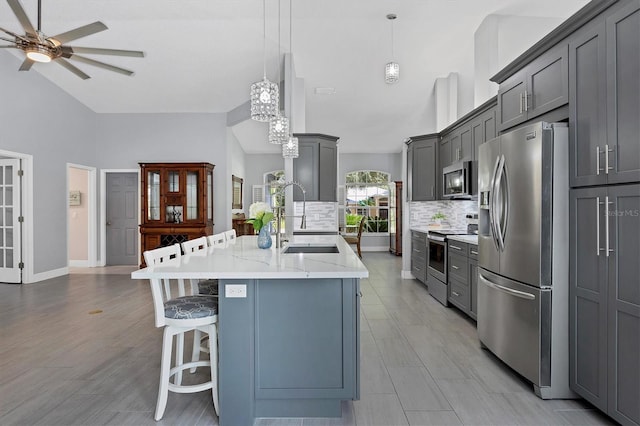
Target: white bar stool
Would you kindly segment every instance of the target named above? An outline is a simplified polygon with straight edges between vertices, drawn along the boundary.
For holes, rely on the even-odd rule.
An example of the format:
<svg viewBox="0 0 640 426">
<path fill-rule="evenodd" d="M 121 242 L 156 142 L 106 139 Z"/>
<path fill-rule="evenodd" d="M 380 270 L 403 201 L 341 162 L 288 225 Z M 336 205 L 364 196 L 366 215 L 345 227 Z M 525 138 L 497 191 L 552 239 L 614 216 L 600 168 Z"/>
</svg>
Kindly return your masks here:
<svg viewBox="0 0 640 426">
<path fill-rule="evenodd" d="M 156 421 L 162 419 L 166 407 L 169 391 L 180 393 L 193 393 L 211 389 L 214 408 L 218 414 L 217 355 L 217 325 L 218 303 L 215 297 L 199 295 L 184 296 L 184 284 L 183 280 L 178 280 L 178 289 L 179 297 L 171 298 L 171 283 L 169 279 L 154 278 L 150 280 L 155 316 L 155 327 L 164 327 L 162 353 L 160 381 L 155 416 Z M 209 335 L 209 360 L 183 363 L 184 333 L 195 330 Z M 181 261 L 181 252 L 179 244 L 144 252 L 144 256 L 147 267 L 151 268 L 155 265 L 166 264 L 174 264 L 179 265 Z M 211 380 L 204 383 L 193 385 L 182 385 L 182 370 L 209 366 Z M 171 355 L 174 336 L 177 336 L 176 351 L 176 365 L 171 369 Z M 175 376 L 173 384 L 171 380 L 171 376 Z"/>
</svg>

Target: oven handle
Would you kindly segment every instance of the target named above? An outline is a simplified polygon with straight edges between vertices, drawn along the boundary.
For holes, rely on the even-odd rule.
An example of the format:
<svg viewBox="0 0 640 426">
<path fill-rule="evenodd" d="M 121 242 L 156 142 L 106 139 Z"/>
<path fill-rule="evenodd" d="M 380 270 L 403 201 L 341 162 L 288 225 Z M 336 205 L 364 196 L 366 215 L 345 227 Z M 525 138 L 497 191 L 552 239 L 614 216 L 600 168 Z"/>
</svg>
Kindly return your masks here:
<svg viewBox="0 0 640 426">
<path fill-rule="evenodd" d="M 516 297 L 528 300 L 535 300 L 535 295 L 533 294 L 516 290 L 491 282 L 485 278 L 482 274 L 479 274 L 479 278 L 481 282 L 490 287 L 508 294 Z"/>
</svg>

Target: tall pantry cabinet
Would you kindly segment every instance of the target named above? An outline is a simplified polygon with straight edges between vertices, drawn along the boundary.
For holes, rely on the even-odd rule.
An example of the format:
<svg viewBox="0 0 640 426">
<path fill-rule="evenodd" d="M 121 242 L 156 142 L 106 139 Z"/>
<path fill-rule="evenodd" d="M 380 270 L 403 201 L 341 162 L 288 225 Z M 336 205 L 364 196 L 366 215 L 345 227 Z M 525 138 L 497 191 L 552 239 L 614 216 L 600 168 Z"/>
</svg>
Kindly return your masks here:
<svg viewBox="0 0 640 426">
<path fill-rule="evenodd" d="M 571 244 L 570 269 L 570 383 L 573 390 L 622 424 L 640 424 L 640 244 L 640 0 L 622 0 L 577 31 L 569 42 L 570 151 Z"/>
</svg>

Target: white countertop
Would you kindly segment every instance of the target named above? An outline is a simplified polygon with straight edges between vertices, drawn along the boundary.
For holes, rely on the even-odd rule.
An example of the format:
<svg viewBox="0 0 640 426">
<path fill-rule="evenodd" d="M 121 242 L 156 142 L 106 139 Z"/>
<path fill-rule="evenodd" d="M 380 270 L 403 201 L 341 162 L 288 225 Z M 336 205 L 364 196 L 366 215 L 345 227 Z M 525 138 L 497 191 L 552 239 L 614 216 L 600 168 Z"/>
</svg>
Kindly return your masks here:
<svg viewBox="0 0 640 426">
<path fill-rule="evenodd" d="M 476 235 L 454 235 L 446 237 L 450 240 L 458 241 L 467 243 L 469 244 L 478 245 L 478 236 Z"/>
<path fill-rule="evenodd" d="M 368 278 L 368 271 L 351 247 L 339 235 L 294 235 L 288 244 L 290 246 L 337 246 L 339 253 L 325 254 L 316 253 L 310 254 L 285 254 L 281 252 L 287 247 L 275 249 L 275 237 L 273 237 L 273 246 L 269 249 L 258 249 L 257 244 L 257 236 L 244 236 L 236 238 L 226 246 L 211 248 L 202 254 L 192 255 L 188 259 L 183 256 L 181 260 L 134 271 L 131 276 L 134 279 L 169 278 L 201 279 L 210 278 L 228 279 L 327 278 Z"/>
</svg>

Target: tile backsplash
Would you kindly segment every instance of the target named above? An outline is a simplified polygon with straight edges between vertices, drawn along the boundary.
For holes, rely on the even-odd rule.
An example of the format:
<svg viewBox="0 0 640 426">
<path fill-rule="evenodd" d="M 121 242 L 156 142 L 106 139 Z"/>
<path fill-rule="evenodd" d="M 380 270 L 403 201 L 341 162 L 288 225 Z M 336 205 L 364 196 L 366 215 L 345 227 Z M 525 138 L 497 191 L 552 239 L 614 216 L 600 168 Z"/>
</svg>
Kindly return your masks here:
<svg viewBox="0 0 640 426">
<path fill-rule="evenodd" d="M 337 202 L 306 202 L 306 218 L 307 230 L 322 231 L 337 231 Z M 301 216 L 303 209 L 303 202 L 294 202 L 296 216 Z M 296 218 L 296 230 L 299 225 L 299 218 Z"/>
<path fill-rule="evenodd" d="M 434 222 L 432 216 L 437 213 L 443 213 L 446 217 L 442 222 L 442 228 L 459 229 L 466 229 L 468 222 L 466 218 L 466 214 L 471 213 L 478 213 L 478 200 L 440 200 L 442 201 L 420 202 L 410 202 L 410 228 L 422 227 L 426 227 Z"/>
</svg>

